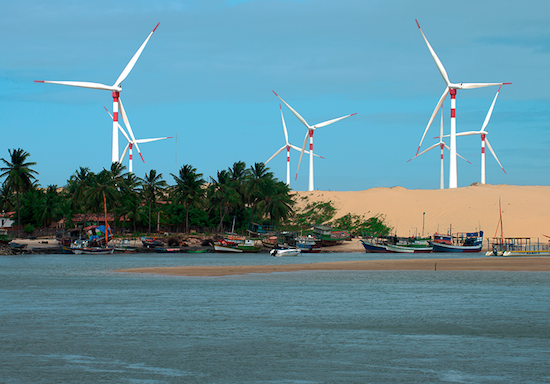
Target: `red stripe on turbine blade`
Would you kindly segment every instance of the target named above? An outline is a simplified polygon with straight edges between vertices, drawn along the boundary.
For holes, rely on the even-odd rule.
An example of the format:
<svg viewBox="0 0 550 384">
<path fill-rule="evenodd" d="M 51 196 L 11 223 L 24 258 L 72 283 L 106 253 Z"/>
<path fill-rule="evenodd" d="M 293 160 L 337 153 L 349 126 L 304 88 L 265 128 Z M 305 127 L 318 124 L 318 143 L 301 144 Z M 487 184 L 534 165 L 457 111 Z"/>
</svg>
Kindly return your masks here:
<svg viewBox="0 0 550 384">
<path fill-rule="evenodd" d="M 273 93 L 277 96 L 279 95 L 274 91 L 272 90 Z"/>
<path fill-rule="evenodd" d="M 34 80 L 34 82 L 40 83 L 44 83 L 46 81 L 40 80 Z"/>
<path fill-rule="evenodd" d="M 354 113 L 349 116 L 352 116 L 357 115 L 357 113 Z"/>
<path fill-rule="evenodd" d="M 420 29 L 420 26 L 416 18 L 415 21 L 419 29 Z"/>
<path fill-rule="evenodd" d="M 155 27 L 152 32 L 156 32 L 155 31 L 158 27 L 160 23 L 160 21 Z"/>
<path fill-rule="evenodd" d="M 509 85 L 513 84 L 510 82 L 508 83 L 503 83 L 503 85 Z"/>
</svg>

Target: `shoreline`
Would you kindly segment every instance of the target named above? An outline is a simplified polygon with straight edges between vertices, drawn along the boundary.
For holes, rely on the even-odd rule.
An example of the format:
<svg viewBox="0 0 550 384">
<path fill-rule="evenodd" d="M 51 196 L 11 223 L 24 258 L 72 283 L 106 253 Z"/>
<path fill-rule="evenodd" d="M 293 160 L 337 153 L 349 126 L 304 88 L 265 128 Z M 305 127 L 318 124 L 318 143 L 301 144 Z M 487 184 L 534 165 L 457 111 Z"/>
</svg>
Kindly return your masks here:
<svg viewBox="0 0 550 384">
<path fill-rule="evenodd" d="M 267 273 L 309 271 L 371 271 L 394 270 L 421 271 L 535 271 L 550 272 L 550 257 L 506 257 L 508 258 L 458 259 L 415 259 L 348 261 L 326 262 L 302 264 L 270 265 L 209 266 L 163 267 L 138 268 L 115 270 L 114 272 L 142 274 L 150 274 L 174 276 L 205 277 L 213 277 L 252 274 L 253 273 Z"/>
</svg>

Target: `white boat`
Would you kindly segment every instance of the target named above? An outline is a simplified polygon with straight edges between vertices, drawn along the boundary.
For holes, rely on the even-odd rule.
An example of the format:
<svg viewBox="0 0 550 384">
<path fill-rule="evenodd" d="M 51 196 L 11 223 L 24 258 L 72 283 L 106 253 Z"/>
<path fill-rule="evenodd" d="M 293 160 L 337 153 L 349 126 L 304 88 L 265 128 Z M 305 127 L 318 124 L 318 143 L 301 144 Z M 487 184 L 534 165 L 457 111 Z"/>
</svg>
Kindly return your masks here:
<svg viewBox="0 0 550 384">
<path fill-rule="evenodd" d="M 298 256 L 301 252 L 301 250 L 297 248 L 291 248 L 279 249 L 275 248 L 270 251 L 271 256 L 279 257 L 286 256 Z"/>
<path fill-rule="evenodd" d="M 233 246 L 227 246 L 215 244 L 214 247 L 215 251 L 218 252 L 226 252 L 241 253 L 244 251 L 241 249 L 239 249 Z"/>
</svg>

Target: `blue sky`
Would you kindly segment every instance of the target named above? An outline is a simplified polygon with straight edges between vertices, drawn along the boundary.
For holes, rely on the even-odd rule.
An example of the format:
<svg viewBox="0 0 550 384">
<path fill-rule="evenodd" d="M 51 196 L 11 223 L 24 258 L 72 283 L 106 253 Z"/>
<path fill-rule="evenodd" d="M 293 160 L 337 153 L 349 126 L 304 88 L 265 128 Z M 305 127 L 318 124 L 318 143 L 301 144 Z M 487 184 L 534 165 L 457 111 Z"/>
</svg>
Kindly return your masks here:
<svg viewBox="0 0 550 384">
<path fill-rule="evenodd" d="M 160 25 L 130 74 L 123 83 L 122 99 L 137 138 L 178 135 L 176 139 L 140 145 L 146 163 L 134 160 L 134 172 L 141 177 L 152 168 L 162 173 L 170 184 L 179 166 L 191 164 L 208 177 L 242 159 L 248 165 L 268 159 L 284 143 L 277 92 L 311 124 L 352 113 L 357 115 L 315 131 L 314 150 L 326 159 L 315 159 L 315 188 L 321 190 L 362 190 L 375 187 L 401 186 L 411 189 L 435 189 L 439 187 L 439 150 L 434 150 L 412 161 L 422 134 L 445 85 L 415 24 L 417 18 L 453 82 L 514 82 L 502 89 L 488 127 L 489 139 L 507 173 L 487 154 L 487 182 L 491 184 L 550 185 L 549 95 L 547 89 L 550 78 L 550 4 L 546 1 L 362 1 L 281 1 L 277 0 L 217 1 L 28 1 L 0 3 L 2 38 L 0 42 L 0 157 L 8 157 L 8 149 L 22 147 L 32 155 L 41 185 L 62 184 L 82 165 L 96 172 L 111 165 L 111 121 L 102 106 L 112 109 L 112 97 L 105 91 L 36 83 L 32 80 L 77 80 L 112 84 L 158 21 Z M 496 87 L 457 91 L 457 131 L 479 130 L 496 92 Z M 480 138 L 475 136 L 458 139 L 458 151 L 473 164 L 458 161 L 458 186 L 466 186 L 480 181 Z M 301 146 L 306 131 L 305 127 L 283 106 L 291 143 Z M 280 181 L 287 177 L 284 152 L 268 164 Z M 307 190 L 307 159 L 302 164 L 297 182 L 292 175 L 292 189 Z M 422 148 L 430 147 L 439 131 L 437 123 L 430 130 Z M 444 103 L 445 132 L 449 133 L 450 99 Z M 299 154 L 291 153 L 291 175 L 295 174 Z M 447 186 L 448 155 L 445 168 Z"/>
</svg>

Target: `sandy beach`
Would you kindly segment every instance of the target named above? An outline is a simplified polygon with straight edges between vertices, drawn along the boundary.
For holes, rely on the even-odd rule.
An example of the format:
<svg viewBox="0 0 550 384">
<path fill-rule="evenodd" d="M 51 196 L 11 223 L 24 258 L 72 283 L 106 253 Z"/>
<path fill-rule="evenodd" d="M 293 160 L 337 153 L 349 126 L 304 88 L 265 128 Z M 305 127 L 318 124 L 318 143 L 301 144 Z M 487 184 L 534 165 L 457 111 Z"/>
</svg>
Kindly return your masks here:
<svg viewBox="0 0 550 384">
<path fill-rule="evenodd" d="M 493 258 L 471 259 L 423 259 L 389 260 L 347 261 L 313 263 L 305 264 L 271 265 L 210 266 L 167 267 L 163 268 L 141 268 L 117 270 L 116 272 L 166 275 L 177 276 L 217 276 L 240 275 L 255 273 L 266 273 L 308 271 L 363 271 L 388 270 L 472 271 L 550 271 L 550 257 L 525 257 L 523 258 Z"/>
</svg>

